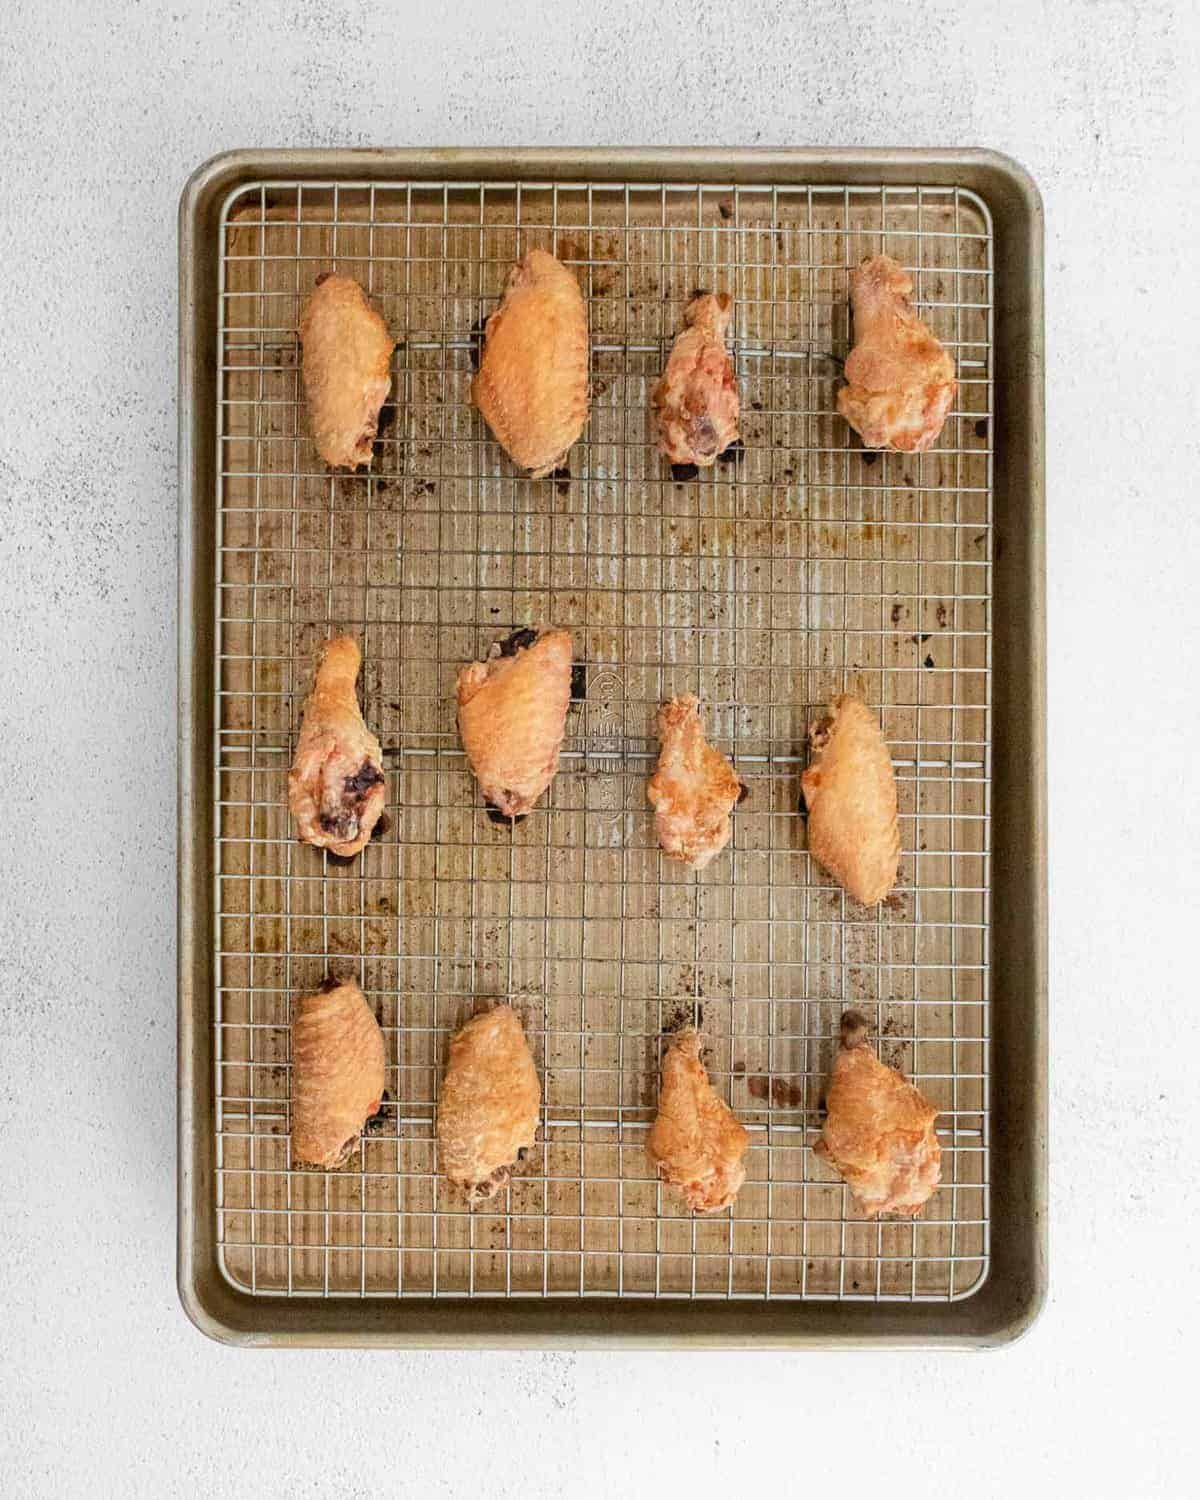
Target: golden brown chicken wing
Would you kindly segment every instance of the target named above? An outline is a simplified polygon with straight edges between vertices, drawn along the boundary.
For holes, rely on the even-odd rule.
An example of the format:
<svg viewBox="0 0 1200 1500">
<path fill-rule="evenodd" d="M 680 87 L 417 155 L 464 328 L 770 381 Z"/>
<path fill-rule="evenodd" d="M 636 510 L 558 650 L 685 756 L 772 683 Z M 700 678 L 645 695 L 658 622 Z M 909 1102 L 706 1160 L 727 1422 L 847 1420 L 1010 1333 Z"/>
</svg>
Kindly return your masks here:
<svg viewBox="0 0 1200 1500">
<path fill-rule="evenodd" d="M 808 846 L 811 854 L 855 900 L 869 905 L 884 899 L 896 881 L 900 849 L 897 796 L 891 758 L 874 715 L 856 694 L 842 694 L 833 700 L 826 715 L 810 731 L 811 760 L 800 781 L 808 815 Z"/>
<path fill-rule="evenodd" d="M 660 845 L 668 855 L 697 870 L 705 867 L 728 842 L 731 832 L 731 812 L 746 790 L 728 759 L 707 743 L 699 713 L 699 699 L 688 693 L 661 706 L 656 717 L 660 751 L 657 767 L 647 784 L 647 798 L 656 811 L 656 831 Z"/>
<path fill-rule="evenodd" d="M 461 740 L 486 802 L 502 816 L 511 819 L 526 815 L 556 774 L 571 692 L 572 648 L 570 633 L 560 630 L 525 629 L 492 647 L 486 660 L 461 667 L 457 679 L 458 719 Z"/>
<path fill-rule="evenodd" d="M 354 688 L 361 660 L 357 643 L 347 635 L 328 640 L 322 652 L 312 690 L 305 702 L 299 742 L 288 778 L 288 802 L 302 840 L 344 857 L 355 855 L 366 845 L 385 804 L 385 784 L 379 740 L 365 727 Z"/>
<path fill-rule="evenodd" d="M 372 307 L 359 283 L 348 277 L 326 272 L 319 277 L 302 313 L 300 332 L 303 354 L 302 367 L 310 420 L 318 452 L 329 465 L 352 467 L 370 462 L 381 410 L 390 389 L 390 361 L 395 342 L 378 312 Z"/>
<path fill-rule="evenodd" d="M 724 341 L 731 314 L 731 298 L 725 293 L 696 292 L 684 310 L 684 329 L 676 338 L 664 373 L 650 395 L 656 420 L 659 449 L 672 464 L 707 467 L 738 438 L 739 395 L 731 359 Z"/>
<path fill-rule="evenodd" d="M 746 1177 L 743 1159 L 749 1143 L 748 1133 L 710 1084 L 701 1056 L 701 1036 L 690 1026 L 676 1033 L 664 1058 L 658 1113 L 647 1139 L 647 1154 L 665 1182 L 681 1190 L 690 1210 L 707 1214 L 729 1207 Z"/>
<path fill-rule="evenodd" d="M 941 1149 L 933 1126 L 938 1112 L 900 1072 L 879 1061 L 867 1039 L 867 1020 L 858 1012 L 848 1011 L 841 1017 L 841 1039 L 827 1091 L 827 1119 L 814 1150 L 831 1164 L 849 1186 L 860 1210 L 872 1216 L 884 1213 L 917 1214 L 939 1184 Z"/>
<path fill-rule="evenodd" d="M 517 465 L 539 478 L 559 466 L 583 429 L 588 411 L 589 349 L 585 306 L 576 277 L 550 253 L 536 249 L 528 251 L 511 269 L 501 303 L 487 321 L 479 371 L 472 384 L 472 398 L 498 441 Z"/>
<path fill-rule="evenodd" d="M 354 1151 L 364 1122 L 379 1110 L 384 1088 L 385 1050 L 381 1030 L 357 983 L 330 979 L 321 991 L 298 1000 L 292 1024 L 292 1155 L 294 1163 L 329 1168 L 341 1166 Z"/>
<path fill-rule="evenodd" d="M 437 1125 L 441 1170 L 475 1202 L 492 1197 L 508 1182 L 512 1165 L 534 1144 L 541 1101 L 540 1083 L 521 1023 L 511 1006 L 503 1003 L 467 1021 L 451 1039 L 448 1063 L 438 1102 Z"/>
<path fill-rule="evenodd" d="M 954 361 L 913 310 L 909 298 L 914 287 L 908 273 L 893 259 L 880 254 L 865 260 L 849 277 L 855 342 L 845 365 L 846 385 L 838 391 L 838 408 L 869 448 L 887 448 L 908 452 L 923 452 L 937 440 L 957 390 Z"/>
</svg>

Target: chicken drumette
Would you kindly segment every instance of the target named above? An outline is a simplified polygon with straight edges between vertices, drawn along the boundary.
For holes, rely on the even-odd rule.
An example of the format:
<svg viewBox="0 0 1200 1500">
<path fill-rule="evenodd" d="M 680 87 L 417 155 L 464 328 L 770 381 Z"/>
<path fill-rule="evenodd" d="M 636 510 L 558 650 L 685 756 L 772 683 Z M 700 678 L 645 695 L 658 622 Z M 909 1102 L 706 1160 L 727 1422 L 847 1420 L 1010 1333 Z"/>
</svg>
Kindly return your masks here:
<svg viewBox="0 0 1200 1500">
<path fill-rule="evenodd" d="M 494 1196 L 509 1180 L 511 1167 L 534 1144 L 541 1101 L 541 1086 L 519 1017 L 506 1003 L 471 1018 L 457 1031 L 450 1043 L 449 1059 L 438 1102 L 437 1129 L 441 1170 L 475 1202 Z"/>
<path fill-rule="evenodd" d="M 385 787 L 380 743 L 363 722 L 354 687 L 362 659 L 356 642 L 346 635 L 328 641 L 322 651 L 313 688 L 305 702 L 298 746 L 288 778 L 288 802 L 301 839 L 343 857 L 356 855 L 367 843 L 384 807 Z"/>
<path fill-rule="evenodd" d="M 938 437 L 957 390 L 954 360 L 915 313 L 909 299 L 914 286 L 907 272 L 893 259 L 880 255 L 866 259 L 850 276 L 850 296 L 854 319 L 854 346 L 844 365 L 847 384 L 837 392 L 838 408 L 869 448 L 887 448 L 909 452 L 924 452 Z"/>
<path fill-rule="evenodd" d="M 525 629 L 492 647 L 486 660 L 473 662 L 459 669 L 457 684 L 458 720 L 461 740 L 486 802 L 500 815 L 510 819 L 525 816 L 556 774 L 571 692 L 572 644 L 568 631 Z"/>
<path fill-rule="evenodd" d="M 661 706 L 656 717 L 660 751 L 657 767 L 647 784 L 647 798 L 656 811 L 656 833 L 665 853 L 697 870 L 705 867 L 728 842 L 731 832 L 731 813 L 746 789 L 727 758 L 707 743 L 699 713 L 699 700 L 688 693 Z"/>
<path fill-rule="evenodd" d="M 576 277 L 549 252 L 533 248 L 511 268 L 499 308 L 487 319 L 479 370 L 472 383 L 472 398 L 491 431 L 514 462 L 536 479 L 556 469 L 582 431 L 588 412 L 589 348 L 585 306 Z"/>
<path fill-rule="evenodd" d="M 830 1163 L 848 1185 L 860 1210 L 871 1216 L 886 1213 L 917 1214 L 939 1184 L 941 1150 L 934 1127 L 938 1111 L 899 1071 L 880 1062 L 867 1039 L 867 1020 L 858 1012 L 848 1011 L 842 1016 L 840 1042 L 827 1092 L 827 1118 L 815 1151 Z"/>
<path fill-rule="evenodd" d="M 689 1027 L 675 1033 L 663 1062 L 658 1114 L 646 1140 L 647 1155 L 665 1182 L 680 1189 L 690 1210 L 707 1214 L 729 1207 L 746 1177 L 743 1160 L 750 1136 L 727 1105 L 713 1090 L 701 1058 L 702 1040 L 696 1029 Z"/>
<path fill-rule="evenodd" d="M 320 275 L 303 311 L 300 325 L 303 376 L 314 439 L 321 457 L 331 466 L 352 467 L 370 462 L 381 409 L 390 388 L 390 358 L 395 343 L 379 313 L 372 307 L 360 285 L 351 278 L 327 272 Z"/>
<path fill-rule="evenodd" d="M 709 467 L 738 438 L 739 396 L 731 359 L 723 341 L 732 314 L 729 294 L 695 293 L 684 310 L 684 328 L 676 338 L 664 373 L 651 394 L 660 450 L 673 465 Z"/>
</svg>

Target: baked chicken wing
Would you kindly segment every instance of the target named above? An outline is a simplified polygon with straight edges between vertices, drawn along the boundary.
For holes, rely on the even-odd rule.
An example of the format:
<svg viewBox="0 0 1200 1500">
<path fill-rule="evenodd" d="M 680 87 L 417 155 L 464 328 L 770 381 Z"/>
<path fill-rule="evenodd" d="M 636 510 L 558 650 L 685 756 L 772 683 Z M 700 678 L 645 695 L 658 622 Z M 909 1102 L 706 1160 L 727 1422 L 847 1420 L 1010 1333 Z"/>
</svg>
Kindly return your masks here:
<svg viewBox="0 0 1200 1500">
<path fill-rule="evenodd" d="M 914 286 L 907 272 L 893 259 L 880 255 L 868 258 L 850 275 L 850 296 L 853 313 L 855 344 L 844 365 L 847 384 L 838 391 L 838 408 L 868 448 L 886 448 L 907 452 L 923 452 L 937 440 L 957 390 L 954 360 L 915 313 L 909 299 Z"/>
<path fill-rule="evenodd" d="M 511 819 L 526 815 L 556 774 L 571 692 L 572 644 L 568 631 L 526 629 L 493 646 L 486 660 L 473 662 L 459 669 L 457 683 L 458 721 L 461 740 L 486 802 L 502 816 Z"/>
<path fill-rule="evenodd" d="M 327 641 L 318 664 L 314 685 L 305 703 L 298 746 L 288 778 L 288 802 L 302 840 L 346 858 L 358 853 L 367 843 L 385 805 L 385 784 L 380 743 L 362 720 L 355 689 L 361 658 L 357 643 L 346 635 Z"/>
<path fill-rule="evenodd" d="M 725 345 L 725 333 L 731 317 L 731 298 L 725 293 L 696 292 L 684 310 L 684 328 L 676 338 L 664 373 L 650 395 L 657 426 L 659 449 L 671 463 L 707 467 L 738 438 L 739 395 L 731 359 Z"/>
<path fill-rule="evenodd" d="M 500 305 L 487 320 L 479 370 L 472 383 L 472 397 L 490 429 L 515 464 L 537 479 L 558 467 L 582 431 L 588 412 L 589 348 L 585 304 L 576 277 L 550 253 L 534 248 L 511 268 Z"/>
<path fill-rule="evenodd" d="M 661 706 L 657 715 L 657 733 L 661 744 L 657 767 L 647 784 L 647 798 L 655 810 L 657 838 L 665 853 L 697 870 L 704 868 L 728 842 L 731 832 L 731 812 L 746 789 L 727 758 L 706 742 L 697 697 L 688 693 Z"/>
<path fill-rule="evenodd" d="M 811 760 L 800 781 L 807 810 L 808 846 L 811 854 L 855 900 L 868 905 L 884 899 L 896 881 L 900 849 L 897 796 L 892 760 L 876 719 L 864 702 L 854 694 L 841 694 L 833 700 L 826 715 L 810 731 Z"/>
<path fill-rule="evenodd" d="M 343 1164 L 354 1151 L 364 1122 L 379 1111 L 384 1089 L 385 1071 L 384 1040 L 377 1021 L 356 982 L 331 980 L 320 992 L 298 999 L 292 1024 L 292 1156 L 295 1163 L 334 1169 Z"/>
<path fill-rule="evenodd" d="M 675 1034 L 663 1062 L 658 1114 L 647 1138 L 647 1155 L 665 1182 L 680 1189 L 690 1209 L 703 1213 L 717 1212 L 731 1205 L 746 1176 L 743 1158 L 749 1143 L 748 1133 L 712 1087 L 701 1057 L 701 1034 L 689 1026 Z"/>
<path fill-rule="evenodd" d="M 508 1182 L 512 1165 L 534 1144 L 541 1101 L 541 1087 L 520 1020 L 510 1005 L 503 1004 L 468 1020 L 453 1036 L 437 1109 L 437 1130 L 441 1168 L 450 1181 L 465 1190 L 472 1203 L 492 1197 Z"/>
<path fill-rule="evenodd" d="M 868 1041 L 866 1019 L 856 1011 L 848 1011 L 841 1017 L 841 1038 L 827 1091 L 827 1118 L 815 1151 L 829 1162 L 849 1186 L 860 1211 L 872 1216 L 884 1213 L 917 1214 L 939 1184 L 941 1149 L 934 1128 L 938 1110 L 898 1071 L 880 1062 Z"/>
<path fill-rule="evenodd" d="M 390 360 L 395 343 L 379 313 L 372 307 L 360 285 L 354 279 L 329 272 L 319 276 L 301 316 L 302 369 L 313 435 L 321 457 L 332 467 L 353 467 L 370 462 L 381 410 L 390 389 Z"/>
</svg>

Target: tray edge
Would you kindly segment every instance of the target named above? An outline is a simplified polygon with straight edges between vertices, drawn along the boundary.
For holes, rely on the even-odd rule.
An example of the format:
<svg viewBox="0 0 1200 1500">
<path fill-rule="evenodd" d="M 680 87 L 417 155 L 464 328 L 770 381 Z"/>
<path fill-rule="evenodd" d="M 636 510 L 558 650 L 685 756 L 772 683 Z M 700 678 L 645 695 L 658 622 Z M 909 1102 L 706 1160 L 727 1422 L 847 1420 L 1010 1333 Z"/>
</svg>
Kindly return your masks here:
<svg viewBox="0 0 1200 1500">
<path fill-rule="evenodd" d="M 998 1347 L 1023 1335 L 1038 1316 L 1047 1295 L 1047 973 L 1043 227 L 1041 196 L 1030 173 L 1010 157 L 986 150 L 763 148 L 236 150 L 201 163 L 185 185 L 179 204 L 178 871 L 178 1291 L 185 1312 L 199 1330 L 217 1341 L 249 1347 L 600 1347 L 614 1344 L 651 1347 Z M 1024 502 L 1024 530 L 1007 538 L 1004 571 L 1021 585 L 1021 606 L 1005 629 L 1028 652 L 1028 673 L 1003 754 L 1027 768 L 1019 808 L 1001 815 L 1019 819 L 1028 840 L 1017 913 L 1003 913 L 1003 929 L 1016 948 L 1026 1011 L 1006 1045 L 1016 1048 L 1019 1095 L 998 1104 L 1022 1140 L 1013 1177 L 1000 1188 L 1022 1212 L 1008 1219 L 998 1265 L 969 1299 L 950 1304 L 712 1303 L 609 1302 L 400 1300 L 343 1303 L 312 1299 L 258 1299 L 234 1292 L 220 1277 L 201 1237 L 211 1208 L 212 1170 L 194 1126 L 211 1065 L 211 1040 L 198 1020 L 207 954 L 197 939 L 201 870 L 197 861 L 196 813 L 205 807 L 198 707 L 210 620 L 197 579 L 203 563 L 197 499 L 212 423 L 201 396 L 206 334 L 203 239 L 226 195 L 241 182 L 265 176 L 403 178 L 466 174 L 476 177 L 665 177 L 673 170 L 687 181 L 767 180 L 786 173 L 812 182 L 843 180 L 956 182 L 981 194 L 996 224 L 997 307 L 1011 298 L 1021 329 L 1003 345 L 1005 368 L 996 374 L 1005 409 L 996 442 L 1014 419 L 1026 438 L 1005 472 L 1006 503 Z M 404 1328 L 380 1327 L 379 1311 L 405 1309 Z M 567 1308 L 576 1313 L 571 1331 L 560 1330 Z M 993 955 L 1000 949 L 1001 920 L 993 926 Z"/>
</svg>

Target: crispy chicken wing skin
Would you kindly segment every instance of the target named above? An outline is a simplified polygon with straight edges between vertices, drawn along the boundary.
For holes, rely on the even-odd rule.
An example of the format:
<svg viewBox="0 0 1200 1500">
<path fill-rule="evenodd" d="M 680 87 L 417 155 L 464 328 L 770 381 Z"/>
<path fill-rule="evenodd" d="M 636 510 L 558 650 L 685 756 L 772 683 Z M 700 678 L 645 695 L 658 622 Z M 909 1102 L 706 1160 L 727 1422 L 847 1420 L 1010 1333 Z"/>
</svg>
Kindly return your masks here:
<svg viewBox="0 0 1200 1500">
<path fill-rule="evenodd" d="M 647 783 L 647 798 L 655 810 L 656 833 L 663 852 L 697 870 L 704 868 L 725 846 L 731 835 L 731 812 L 746 789 L 727 758 L 706 742 L 697 697 L 688 693 L 670 701 L 658 709 L 657 724 L 660 752 L 656 770 Z"/>
<path fill-rule="evenodd" d="M 676 338 L 664 374 L 651 393 L 651 404 L 655 415 L 659 449 L 671 463 L 707 467 L 738 438 L 739 395 L 731 359 L 724 342 L 731 314 L 731 298 L 725 293 L 696 292 L 684 310 L 684 328 Z"/>
<path fill-rule="evenodd" d="M 845 364 L 846 385 L 838 391 L 838 408 L 869 448 L 885 448 L 918 453 L 929 448 L 939 436 L 957 391 L 954 360 L 914 312 L 909 299 L 914 286 L 907 272 L 893 259 L 879 254 L 864 261 L 849 277 L 855 344 Z"/>
<path fill-rule="evenodd" d="M 876 719 L 864 702 L 854 694 L 843 694 L 832 700 L 827 715 L 810 730 L 811 760 L 800 781 L 807 810 L 808 846 L 811 854 L 855 900 L 868 905 L 884 899 L 896 881 L 900 849 L 897 796 L 892 760 Z"/>
<path fill-rule="evenodd" d="M 380 743 L 366 726 L 360 713 L 355 688 L 361 658 L 357 643 L 347 635 L 327 641 L 318 664 L 314 685 L 304 705 L 300 738 L 288 779 L 288 803 L 302 840 L 344 857 L 356 854 L 366 845 L 383 810 L 386 791 Z"/>
<path fill-rule="evenodd" d="M 390 361 L 395 342 L 378 312 L 372 307 L 360 285 L 351 278 L 327 272 L 318 278 L 301 316 L 302 367 L 310 421 L 318 452 L 330 466 L 351 468 L 370 462 L 381 410 L 390 389 Z"/>
<path fill-rule="evenodd" d="M 519 1017 L 506 1003 L 468 1020 L 452 1038 L 437 1110 L 437 1130 L 441 1168 L 450 1181 L 465 1190 L 472 1203 L 493 1197 L 509 1180 L 511 1166 L 534 1144 L 541 1101 L 541 1086 Z"/>
<path fill-rule="evenodd" d="M 940 1182 L 941 1149 L 934 1128 L 937 1110 L 901 1073 L 879 1061 L 867 1039 L 867 1022 L 859 1013 L 850 1010 L 841 1017 L 841 1040 L 827 1091 L 827 1117 L 821 1137 L 814 1148 L 847 1182 L 860 1210 L 872 1216 L 884 1213 L 917 1214 Z"/>
<path fill-rule="evenodd" d="M 526 815 L 556 774 L 571 692 L 572 641 L 566 630 L 519 630 L 505 642 L 493 645 L 486 660 L 462 666 L 457 679 L 458 719 L 461 740 L 486 802 L 508 819 Z"/>
<path fill-rule="evenodd" d="M 364 1122 L 380 1109 L 385 1077 L 385 1050 L 381 1030 L 358 985 L 352 981 L 330 982 L 321 992 L 298 999 L 292 1023 L 292 1156 L 295 1163 L 328 1168 L 338 1167 L 354 1152 Z"/>
<path fill-rule="evenodd" d="M 558 467 L 582 432 L 588 413 L 589 349 L 585 304 L 576 277 L 549 252 L 533 248 L 512 267 L 499 308 L 488 318 L 479 370 L 472 384 L 472 397 L 490 429 L 515 464 L 537 479 Z"/>
<path fill-rule="evenodd" d="M 676 1033 L 663 1061 L 658 1113 L 647 1139 L 647 1155 L 665 1182 L 680 1189 L 690 1209 L 702 1213 L 717 1212 L 731 1205 L 746 1176 L 743 1161 L 750 1137 L 724 1101 L 713 1090 L 701 1057 L 701 1034 L 689 1027 Z"/>
</svg>

